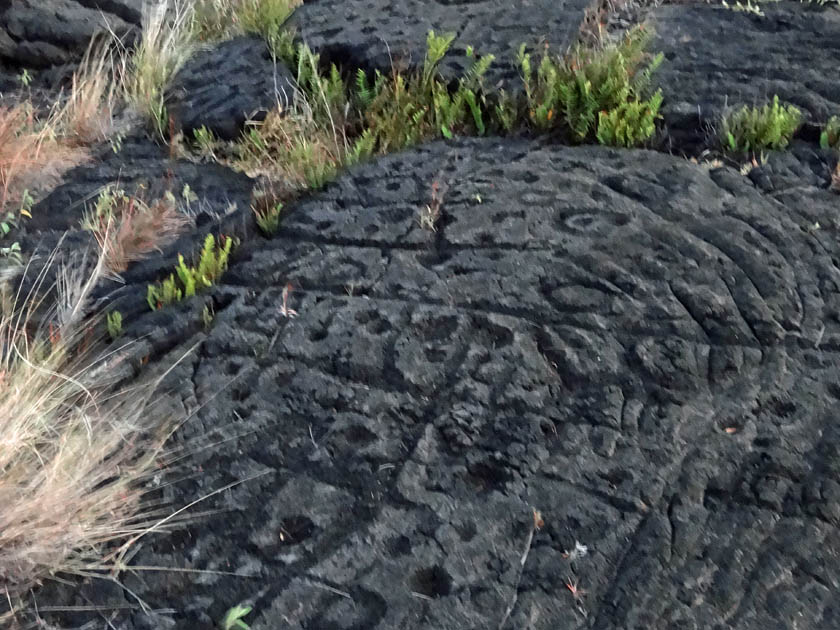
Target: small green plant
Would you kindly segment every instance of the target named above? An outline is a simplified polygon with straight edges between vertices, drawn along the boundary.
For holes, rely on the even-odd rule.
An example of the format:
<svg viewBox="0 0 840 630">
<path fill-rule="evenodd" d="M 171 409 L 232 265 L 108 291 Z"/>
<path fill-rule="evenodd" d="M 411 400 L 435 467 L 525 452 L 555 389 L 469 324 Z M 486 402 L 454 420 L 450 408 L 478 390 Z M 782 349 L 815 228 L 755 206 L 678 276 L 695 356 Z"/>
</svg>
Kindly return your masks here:
<svg viewBox="0 0 840 630">
<path fill-rule="evenodd" d="M 209 330 L 210 329 L 215 318 L 215 313 L 212 305 L 205 305 L 202 311 L 202 320 L 205 330 Z"/>
<path fill-rule="evenodd" d="M 23 261 L 22 256 L 22 251 L 19 242 L 16 241 L 7 246 L 0 246 L 0 257 L 9 259 L 18 264 L 22 264 Z"/>
<path fill-rule="evenodd" d="M 116 133 L 109 139 L 109 143 L 113 153 L 118 154 L 122 150 L 124 138 L 124 135 L 120 133 Z"/>
<path fill-rule="evenodd" d="M 130 204 L 130 199 L 123 189 L 119 189 L 113 185 L 106 185 L 99 193 L 92 209 L 84 213 L 79 226 L 84 230 L 95 231 L 102 229 L 110 223 L 113 219 L 118 207 L 124 207 Z"/>
<path fill-rule="evenodd" d="M 253 211 L 255 215 L 255 219 L 259 228 L 265 236 L 270 237 L 277 233 L 283 216 L 285 207 L 282 202 L 278 201 L 273 204 L 263 204 L 253 206 Z"/>
<path fill-rule="evenodd" d="M 289 45 L 283 26 L 302 0 L 241 0 L 236 9 L 236 16 L 241 26 L 246 33 L 254 33 L 260 35 L 267 41 L 272 52 L 276 54 L 282 58 L 283 49 Z"/>
<path fill-rule="evenodd" d="M 655 131 L 655 121 L 659 117 L 658 112 L 663 100 L 661 91 L 657 91 L 648 101 L 639 101 L 625 103 L 607 112 L 600 112 L 596 137 L 600 144 L 615 146 L 631 147 L 639 145 L 652 136 Z"/>
<path fill-rule="evenodd" d="M 759 5 L 760 0 L 758 0 L 754 3 L 750 0 L 746 0 L 745 4 L 738 0 L 733 4 L 729 4 L 724 0 L 722 3 L 723 6 L 732 9 L 730 10 L 749 13 L 763 17 L 764 13 Z"/>
<path fill-rule="evenodd" d="M 122 333 L 122 316 L 120 311 L 115 310 L 106 314 L 106 327 L 109 337 L 113 340 L 117 339 Z"/>
<path fill-rule="evenodd" d="M 518 107 L 516 100 L 512 97 L 503 89 L 500 90 L 494 110 L 495 116 L 501 129 L 505 132 L 509 133 L 513 130 L 518 121 L 519 114 Z"/>
<path fill-rule="evenodd" d="M 495 59 L 493 55 L 478 56 L 472 48 L 466 49 L 470 66 L 453 91 L 438 75 L 438 67 L 454 41 L 454 34 L 437 35 L 433 30 L 427 34 L 427 50 L 422 68 L 416 76 L 404 76 L 395 72 L 390 78 L 378 72 L 370 79 L 362 69 L 357 72 L 355 84 L 355 100 L 361 113 L 363 127 L 371 132 L 363 141 L 361 153 L 378 151 L 384 153 L 400 149 L 424 140 L 440 137 L 450 138 L 463 133 L 483 135 L 488 127 L 485 118 L 486 103 L 483 91 L 483 79 Z"/>
<path fill-rule="evenodd" d="M 835 115 L 830 118 L 827 123 L 820 136 L 820 144 L 821 148 L 826 149 L 832 148 L 840 150 L 840 116 Z"/>
<path fill-rule="evenodd" d="M 188 214 L 193 212 L 192 204 L 198 201 L 199 199 L 198 195 L 192 190 L 188 183 L 185 183 L 182 189 L 181 194 L 181 198 Z"/>
<path fill-rule="evenodd" d="M 193 130 L 193 134 L 197 151 L 202 157 L 206 157 L 216 161 L 217 159 L 214 151 L 217 141 L 213 133 L 207 127 L 202 125 L 201 127 Z"/>
<path fill-rule="evenodd" d="M 802 112 L 793 105 L 780 103 L 777 94 L 771 104 L 766 104 L 760 108 L 744 106 L 724 116 L 721 129 L 721 137 L 725 147 L 734 152 L 752 152 L 768 149 L 776 150 L 785 149 L 802 122 Z"/>
<path fill-rule="evenodd" d="M 253 610 L 251 606 L 243 605 L 236 605 L 228 610 L 220 623 L 221 630 L 250 630 L 250 626 L 241 620 Z"/>
<path fill-rule="evenodd" d="M 20 82 L 23 87 L 28 87 L 31 85 L 33 78 L 28 69 L 24 68 L 18 78 Z"/>
<path fill-rule="evenodd" d="M 5 217 L 0 217 L 0 257 L 7 258 L 19 264 L 22 262 L 21 249 L 20 244 L 16 241 L 6 245 L 1 242 L 18 226 L 18 217 L 12 212 L 7 212 Z"/>
<path fill-rule="evenodd" d="M 191 3 L 177 1 L 173 3 L 161 2 L 147 4 L 143 14 L 142 35 L 137 46 L 126 50 L 122 58 L 123 88 L 126 99 L 149 123 L 159 140 L 166 142 L 172 138 L 168 138 L 170 122 L 165 102 L 165 90 L 171 79 L 190 56 L 194 50 L 193 32 L 194 8 Z"/>
<path fill-rule="evenodd" d="M 147 289 L 147 302 L 152 310 L 158 310 L 162 307 L 195 295 L 197 291 L 210 287 L 218 281 L 227 268 L 229 256 L 235 240 L 231 237 L 221 237 L 217 240 L 212 234 L 207 234 L 196 266 L 188 266 L 183 256 L 179 254 L 179 261 L 174 272 L 159 285 L 149 285 Z"/>
<path fill-rule="evenodd" d="M 628 33 L 621 42 L 596 50 L 579 46 L 564 58 L 554 58 L 546 52 L 536 67 L 525 46 L 521 46 L 517 58 L 525 93 L 526 109 L 525 116 L 532 126 L 540 130 L 563 128 L 578 142 L 597 139 L 603 143 L 617 143 L 626 147 L 628 141 L 638 144 L 648 139 L 654 132 L 653 122 L 657 118 L 662 96 L 659 90 L 649 95 L 652 76 L 665 58 L 661 53 L 650 58 L 644 51 L 652 36 L 640 26 Z M 512 107 L 508 104 L 497 106 L 503 127 L 511 127 Z M 600 123 L 605 123 L 609 127 L 599 133 Z"/>
</svg>

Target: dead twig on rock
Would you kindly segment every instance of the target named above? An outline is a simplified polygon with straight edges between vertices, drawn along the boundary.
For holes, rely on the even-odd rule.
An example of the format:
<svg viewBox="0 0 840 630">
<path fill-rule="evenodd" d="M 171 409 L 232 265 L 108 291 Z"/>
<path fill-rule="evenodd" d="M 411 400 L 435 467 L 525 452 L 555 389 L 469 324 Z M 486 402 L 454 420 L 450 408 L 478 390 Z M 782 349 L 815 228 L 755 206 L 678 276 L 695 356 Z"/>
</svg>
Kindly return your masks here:
<svg viewBox="0 0 840 630">
<path fill-rule="evenodd" d="M 279 309 L 280 312 L 284 317 L 291 318 L 295 317 L 299 314 L 294 310 L 288 307 L 288 298 L 293 288 L 291 283 L 288 283 L 284 288 L 282 292 L 282 304 Z"/>
<path fill-rule="evenodd" d="M 565 582 L 565 586 L 570 592 L 575 600 L 577 601 L 581 600 L 583 596 L 587 593 L 587 591 L 579 587 L 579 583 L 577 579 L 567 578 Z"/>
<path fill-rule="evenodd" d="M 520 560 L 520 565 L 514 590 L 513 595 L 508 605 L 501 621 L 498 626 L 498 630 L 502 630 L 507 622 L 518 600 L 518 589 L 521 581 L 524 568 L 531 550 L 534 536 L 536 532 L 544 526 L 544 521 L 540 512 L 532 507 L 533 515 L 533 524 L 529 531 L 525 541 L 524 550 Z"/>
<path fill-rule="evenodd" d="M 830 189 L 835 192 L 840 193 L 840 161 L 839 161 L 833 172 L 831 179 Z"/>
<path fill-rule="evenodd" d="M 442 205 L 446 189 L 445 183 L 443 186 L 439 180 L 435 180 L 432 184 L 431 189 L 431 197 L 430 201 L 421 211 L 420 217 L 418 221 L 421 227 L 429 230 L 433 232 L 437 232 L 437 224 L 440 218 Z"/>
<path fill-rule="evenodd" d="M 571 594 L 574 600 L 577 610 L 584 618 L 588 616 L 586 608 L 583 601 L 583 596 L 587 594 L 587 591 L 579 587 L 579 583 L 577 579 L 567 578 L 564 584 Z"/>
</svg>

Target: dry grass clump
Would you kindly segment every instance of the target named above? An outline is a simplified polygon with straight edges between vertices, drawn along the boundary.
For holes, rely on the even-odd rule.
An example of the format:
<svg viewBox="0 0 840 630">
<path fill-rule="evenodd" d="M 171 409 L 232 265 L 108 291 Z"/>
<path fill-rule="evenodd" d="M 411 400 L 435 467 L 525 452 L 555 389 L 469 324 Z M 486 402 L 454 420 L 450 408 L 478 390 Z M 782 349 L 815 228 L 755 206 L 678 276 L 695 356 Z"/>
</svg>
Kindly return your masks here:
<svg viewBox="0 0 840 630">
<path fill-rule="evenodd" d="M 43 130 L 37 129 L 33 111 L 25 102 L 12 107 L 0 107 L 0 212 L 10 204 L 19 204 L 24 189 L 20 186 L 25 174 L 40 170 L 49 155 L 43 150 L 47 137 Z"/>
<path fill-rule="evenodd" d="M 128 49 L 115 37 L 115 44 L 121 47 L 119 74 L 123 98 L 148 120 L 161 140 L 166 141 L 170 123 L 165 103 L 165 91 L 172 78 L 195 51 L 199 42 L 224 39 L 243 33 L 260 34 L 275 48 L 285 41 L 282 26 L 302 0 L 156 0 L 145 5 L 141 39 L 136 48 Z"/>
<path fill-rule="evenodd" d="M 318 188 L 334 177 L 338 169 L 344 164 L 347 151 L 343 142 L 331 129 L 312 116 L 300 114 L 301 106 L 297 104 L 289 111 L 278 108 L 270 111 L 262 123 L 252 123 L 246 141 L 239 146 L 240 156 L 238 165 L 249 175 L 269 175 L 280 187 L 290 191 L 304 190 L 308 187 Z M 304 101 L 303 97 L 295 97 L 300 102 Z"/>
<path fill-rule="evenodd" d="M 68 143 L 66 139 L 55 134 L 61 122 L 58 116 L 53 114 L 45 121 L 39 121 L 29 103 L 22 103 L 10 108 L 0 107 L 0 212 L 21 209 L 27 196 L 31 197 L 35 192 L 45 190 L 57 184 L 64 172 L 87 158 L 87 152 L 83 147 Z"/>
<path fill-rule="evenodd" d="M 114 118 L 118 94 L 113 53 L 107 45 L 91 46 L 87 51 L 77 71 L 73 74 L 71 86 L 57 117 L 59 124 L 59 133 L 70 145 L 79 146 L 89 145 L 108 138 L 114 130 Z"/>
<path fill-rule="evenodd" d="M 104 546 L 138 537 L 161 518 L 161 507 L 148 500 L 147 483 L 157 466 L 165 436 L 173 425 L 152 411 L 150 395 L 157 383 L 114 391 L 110 378 L 121 358 L 98 353 L 91 322 L 85 317 L 89 293 L 103 273 L 104 259 L 99 257 L 92 274 L 85 264 L 60 269 L 55 286 L 43 287 L 43 273 L 30 293 L 12 292 L 6 285 L 0 295 L 0 516 L 0 591 L 11 605 L 32 586 L 61 573 L 105 577 L 119 568 L 125 549 L 117 547 L 107 556 Z M 10 621 L 16 612 L 13 607 L 0 621 Z"/>
<path fill-rule="evenodd" d="M 108 137 L 113 129 L 113 117 L 116 105 L 116 89 L 111 52 L 107 47 L 90 47 L 73 77 L 70 89 L 49 112 L 39 114 L 31 103 L 23 102 L 11 107 L 0 107 L 0 211 L 18 210 L 23 203 L 26 191 L 31 196 L 55 186 L 66 170 L 88 159 L 87 147 Z"/>
<path fill-rule="evenodd" d="M 164 140 L 170 124 L 165 104 L 165 89 L 173 77 L 194 51 L 193 28 L 194 8 L 192 3 L 179 0 L 170 5 L 166 0 L 145 4 L 141 39 L 136 48 L 122 50 L 119 73 L 124 99 L 149 121 L 160 139 Z"/>
<path fill-rule="evenodd" d="M 92 232 L 100 246 L 107 271 L 118 275 L 132 263 L 140 260 L 175 240 L 189 223 L 189 219 L 177 209 L 176 199 L 171 193 L 149 204 L 137 196 L 129 196 L 124 191 L 109 187 L 101 192 L 92 210 L 87 213 L 82 221 L 82 227 Z"/>
</svg>

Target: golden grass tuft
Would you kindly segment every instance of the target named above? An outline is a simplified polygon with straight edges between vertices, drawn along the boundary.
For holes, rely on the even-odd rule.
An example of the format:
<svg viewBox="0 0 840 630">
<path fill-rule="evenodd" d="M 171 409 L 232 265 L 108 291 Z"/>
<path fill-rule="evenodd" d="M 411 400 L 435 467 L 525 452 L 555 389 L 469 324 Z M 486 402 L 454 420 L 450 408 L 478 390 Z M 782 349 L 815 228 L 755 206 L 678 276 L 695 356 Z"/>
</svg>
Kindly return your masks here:
<svg viewBox="0 0 840 630">
<path fill-rule="evenodd" d="M 121 191 L 105 190 L 100 196 L 95 209 L 83 219 L 82 226 L 92 232 L 103 253 L 105 268 L 112 274 L 118 274 L 126 270 L 131 263 L 141 260 L 154 251 L 159 251 L 178 237 L 190 222 L 189 218 L 177 209 L 176 199 L 171 193 L 149 204 L 137 196 L 130 196 Z"/>
<path fill-rule="evenodd" d="M 174 425 L 169 418 L 156 414 L 149 401 L 158 382 L 115 390 L 111 376 L 123 359 L 117 354 L 104 354 L 93 332 L 95 324 L 86 315 L 89 294 L 104 271 L 104 257 L 98 257 L 93 273 L 83 265 L 60 268 L 54 286 L 44 287 L 44 272 L 27 295 L 4 286 L 0 303 L 0 506 L 0 590 L 11 604 L 35 584 L 62 574 L 105 577 L 118 569 L 125 550 L 113 545 L 141 535 L 162 518 L 161 506 L 149 501 L 148 482 L 160 463 L 164 440 Z M 6 615 L 6 621 L 14 617 L 14 609 Z"/>
<path fill-rule="evenodd" d="M 142 37 L 135 50 L 123 49 L 120 56 L 119 71 L 124 99 L 148 120 L 160 138 L 165 141 L 169 123 L 165 102 L 165 90 L 170 81 L 194 51 L 193 23 L 195 14 L 193 3 L 177 0 L 171 5 L 165 0 L 146 4 L 143 17 Z"/>
<path fill-rule="evenodd" d="M 6 209 L 8 204 L 19 202 L 23 191 L 20 184 L 24 174 L 39 169 L 46 160 L 46 153 L 42 150 L 46 140 L 46 134 L 36 128 L 34 113 L 28 104 L 24 103 L 11 107 L 0 107 L 0 211 Z"/>
<path fill-rule="evenodd" d="M 27 195 L 34 196 L 55 186 L 67 170 L 87 159 L 88 155 L 84 147 L 69 144 L 63 138 L 56 136 L 55 131 L 58 124 L 56 115 L 52 115 L 44 122 L 38 120 L 29 103 L 22 103 L 12 107 L 0 107 L 0 212 L 12 211 L 20 209 Z"/>
<path fill-rule="evenodd" d="M 70 89 L 57 117 L 60 129 L 58 135 L 66 139 L 67 143 L 74 146 L 89 145 L 106 139 L 111 136 L 114 128 L 114 117 L 118 93 L 113 52 L 107 44 L 92 44 L 88 49 L 78 69 L 74 72 Z"/>
<path fill-rule="evenodd" d="M 236 165 L 250 175 L 267 175 L 280 187 L 290 191 L 297 191 L 310 187 L 317 188 L 333 177 L 344 162 L 346 152 L 342 143 L 337 141 L 332 129 L 328 129 L 310 116 L 299 113 L 296 107 L 289 111 L 277 108 L 269 112 L 264 121 L 252 124 L 246 139 L 239 145 L 239 159 Z"/>
<path fill-rule="evenodd" d="M 0 107 L 0 212 L 20 209 L 26 190 L 32 196 L 57 185 L 66 170 L 88 159 L 87 147 L 108 137 L 113 129 L 113 117 L 116 100 L 116 90 L 111 53 L 107 47 L 90 47 L 78 69 L 73 75 L 71 89 L 48 113 L 38 114 L 31 103 L 23 102 L 11 107 Z"/>
</svg>

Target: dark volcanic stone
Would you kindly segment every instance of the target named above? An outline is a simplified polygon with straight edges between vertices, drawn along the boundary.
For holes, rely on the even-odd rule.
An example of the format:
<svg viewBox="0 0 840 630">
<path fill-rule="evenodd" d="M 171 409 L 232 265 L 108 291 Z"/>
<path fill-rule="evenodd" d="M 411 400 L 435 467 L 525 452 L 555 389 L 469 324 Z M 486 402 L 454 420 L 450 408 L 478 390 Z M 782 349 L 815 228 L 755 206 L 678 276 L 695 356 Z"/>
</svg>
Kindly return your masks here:
<svg viewBox="0 0 840 630">
<path fill-rule="evenodd" d="M 95 35 L 112 32 L 122 38 L 134 31 L 133 27 L 140 23 L 140 2 L 136 0 L 11 0 L 0 7 L 0 56 L 24 67 L 43 67 L 67 63 L 80 56 Z"/>
<path fill-rule="evenodd" d="M 304 41 L 327 58 L 345 66 L 390 71 L 393 62 L 399 67 L 421 68 L 426 50 L 426 39 L 429 29 L 439 34 L 450 32 L 457 35 L 452 48 L 440 67 L 442 75 L 447 78 L 459 77 L 467 66 L 464 54 L 467 46 L 474 46 L 478 54 L 495 54 L 496 62 L 487 77 L 490 87 L 500 81 L 508 83 L 517 76 L 514 57 L 521 43 L 533 46 L 546 42 L 556 51 L 562 51 L 574 40 L 584 17 L 584 10 L 590 3 L 585 0 L 314 0 L 297 9 L 291 21 Z"/>
<path fill-rule="evenodd" d="M 233 140 L 239 136 L 246 120 L 263 120 L 268 111 L 279 104 L 285 105 L 290 100 L 294 83 L 292 76 L 282 63 L 274 63 L 262 38 L 240 37 L 194 55 L 179 72 L 170 88 L 168 100 L 170 111 L 179 126 L 187 132 L 205 126 L 221 139 Z"/>
<path fill-rule="evenodd" d="M 167 190 L 179 198 L 183 197 L 184 187 L 188 186 L 197 199 L 190 206 L 194 213 L 224 214 L 232 204 L 241 207 L 248 207 L 253 183 L 248 177 L 216 164 L 197 164 L 182 160 L 170 160 L 166 149 L 143 137 L 135 136 L 126 139 L 117 153 L 107 146 L 90 162 L 69 171 L 65 176 L 66 181 L 33 207 L 31 220 L 25 225 L 34 230 L 64 230 L 76 228 L 85 211 L 105 186 L 113 185 L 132 195 L 138 194 L 148 201 L 159 199 Z"/>
<path fill-rule="evenodd" d="M 802 109 L 812 123 L 823 124 L 831 115 L 840 114 L 840 85 L 837 62 L 840 57 L 840 10 L 833 2 L 821 8 L 814 3 L 781 2 L 760 4 L 763 16 L 718 6 L 662 6 L 651 11 L 648 19 L 657 34 L 649 49 L 664 52 L 667 59 L 655 76 L 664 93 L 665 101 L 662 112 L 667 125 L 678 146 L 702 143 L 710 126 L 716 125 L 727 106 L 760 105 L 772 100 L 774 94 Z"/>
<path fill-rule="evenodd" d="M 127 587 L 153 607 L 177 610 L 171 622 L 135 614 L 133 628 L 210 629 L 235 603 L 252 602 L 251 628 L 512 630 L 694 628 L 834 628 L 840 623 L 836 592 L 840 577 L 840 426 L 836 419 L 840 362 L 840 249 L 837 225 L 804 230 L 815 201 L 827 210 L 837 197 L 819 186 L 790 187 L 791 163 L 766 171 L 773 197 L 731 168 L 710 170 L 663 154 L 589 147 L 566 148 L 490 140 L 430 144 L 353 169 L 320 194 L 295 204 L 276 238 L 243 243 L 219 289 L 214 326 L 176 391 L 182 403 L 196 411 L 174 439 L 188 449 L 195 475 L 166 492 L 177 506 L 231 482 L 260 476 L 207 500 L 200 509 L 219 511 L 181 533 L 147 541 L 133 562 L 252 576 L 155 572 L 125 576 Z M 422 228 L 417 220 L 436 180 L 445 191 L 437 233 Z M 281 316 L 282 290 L 289 281 L 295 288 L 288 304 L 299 317 Z M 190 447 L 199 436 L 224 443 L 214 448 Z M 531 539 L 534 508 L 546 523 Z M 589 548 L 584 557 L 569 556 L 577 541 Z M 567 579 L 587 593 L 573 600 Z"/>
</svg>

